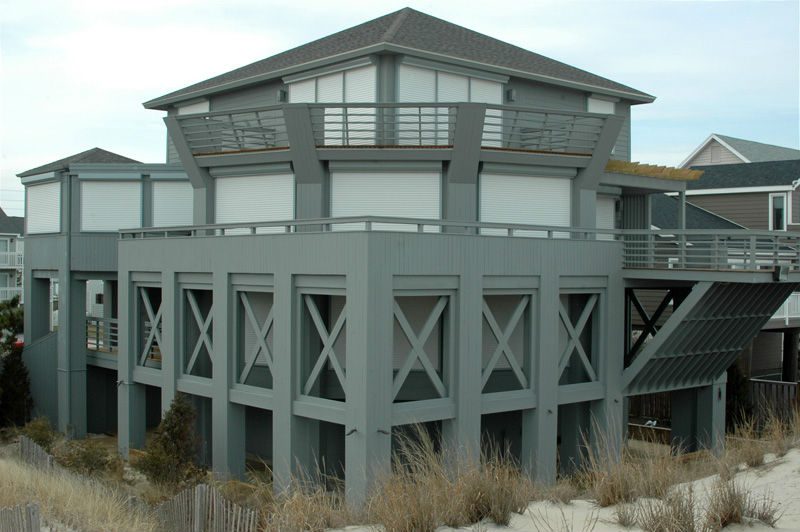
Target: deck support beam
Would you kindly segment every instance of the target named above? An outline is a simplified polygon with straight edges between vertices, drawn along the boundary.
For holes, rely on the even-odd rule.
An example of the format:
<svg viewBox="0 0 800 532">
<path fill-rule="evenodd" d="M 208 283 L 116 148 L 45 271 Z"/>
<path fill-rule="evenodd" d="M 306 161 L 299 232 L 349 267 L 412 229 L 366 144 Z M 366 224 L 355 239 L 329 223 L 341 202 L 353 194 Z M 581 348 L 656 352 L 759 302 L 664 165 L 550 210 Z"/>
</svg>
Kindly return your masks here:
<svg viewBox="0 0 800 532">
<path fill-rule="evenodd" d="M 85 333 L 86 321 L 86 281 L 78 279 L 68 268 L 60 272 L 59 283 L 59 312 L 58 323 L 59 327 L 57 369 L 58 411 L 58 429 L 69 437 L 82 438 L 86 433 L 86 337 Z"/>
<path fill-rule="evenodd" d="M 798 343 L 800 340 L 800 330 L 796 328 L 784 330 L 783 335 L 783 350 L 782 373 L 782 381 L 787 382 L 797 382 L 799 377 L 798 374 Z"/>
<path fill-rule="evenodd" d="M 134 382 L 133 375 L 137 355 L 136 351 L 135 332 L 129 325 L 138 322 L 132 319 L 136 303 L 136 294 L 133 290 L 129 272 L 120 270 L 119 281 L 121 288 L 119 292 L 119 324 L 118 377 L 117 387 L 118 393 L 118 451 L 123 458 L 129 458 L 130 449 L 142 448 L 145 442 L 146 414 L 145 385 Z"/>
</svg>

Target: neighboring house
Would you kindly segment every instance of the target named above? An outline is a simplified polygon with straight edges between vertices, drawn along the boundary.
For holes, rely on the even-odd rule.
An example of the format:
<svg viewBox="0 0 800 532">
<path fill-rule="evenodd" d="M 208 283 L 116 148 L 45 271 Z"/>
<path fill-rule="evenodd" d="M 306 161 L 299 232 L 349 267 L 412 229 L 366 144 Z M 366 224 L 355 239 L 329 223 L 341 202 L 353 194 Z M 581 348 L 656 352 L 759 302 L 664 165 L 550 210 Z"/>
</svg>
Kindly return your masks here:
<svg viewBox="0 0 800 532">
<path fill-rule="evenodd" d="M 0 208 L 0 301 L 6 301 L 11 299 L 15 296 L 22 298 L 24 243 L 24 218 L 9 216 Z"/>
<path fill-rule="evenodd" d="M 800 150 L 762 143 L 718 134 L 712 134 L 704 141 L 680 164 L 681 169 L 697 166 L 721 165 L 728 164 L 753 163 L 800 159 Z"/>
<path fill-rule="evenodd" d="M 678 230 L 672 238 L 650 228 L 651 195 L 682 191 L 700 172 L 630 164 L 630 115 L 634 106 L 653 102 L 652 95 L 410 9 L 404 9 L 146 102 L 144 107 L 167 113 L 168 164 L 71 160 L 21 173 L 27 201 L 26 352 L 37 410 L 78 435 L 97 430 L 117 431 L 120 452 L 139 447 L 178 391 L 189 395 L 195 406 L 203 459 L 220 475 L 243 475 L 247 455 L 270 463 L 276 489 L 319 464 L 345 480 L 348 501 L 362 502 L 372 481 L 387 468 L 399 434 L 415 423 L 435 428 L 442 442 L 476 453 L 486 438 L 511 451 L 538 482 L 554 482 L 557 473 L 581 465 L 584 437 L 619 452 L 627 397 L 669 391 L 674 407 L 673 438 L 689 448 L 720 446 L 724 427 L 724 370 L 800 282 L 796 252 L 763 260 L 752 247 L 752 234 L 742 229 L 731 236 L 732 253 L 747 260 L 734 270 L 724 252 L 703 263 Z M 675 310 L 647 345 L 631 345 L 630 311 L 637 291 L 664 287 L 676 294 Z M 659 263 L 647 243 L 657 236 L 681 255 L 695 254 L 693 265 Z M 103 280 L 103 318 L 85 315 L 88 282 Z M 58 332 L 47 328 L 48 296 L 56 280 L 59 286 Z M 784 246 L 785 233 L 762 237 L 775 246 Z"/>
</svg>

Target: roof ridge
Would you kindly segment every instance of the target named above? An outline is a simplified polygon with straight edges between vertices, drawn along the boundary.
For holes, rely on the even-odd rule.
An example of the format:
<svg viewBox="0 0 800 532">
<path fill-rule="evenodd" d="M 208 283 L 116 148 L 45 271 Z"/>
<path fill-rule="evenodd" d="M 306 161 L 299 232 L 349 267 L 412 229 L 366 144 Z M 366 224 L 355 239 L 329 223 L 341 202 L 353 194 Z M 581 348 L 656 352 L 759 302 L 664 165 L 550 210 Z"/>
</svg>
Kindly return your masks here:
<svg viewBox="0 0 800 532">
<path fill-rule="evenodd" d="M 409 7 L 405 7 L 397 12 L 397 16 L 390 26 L 388 27 L 383 36 L 383 42 L 389 42 L 396 35 L 400 28 L 406 20 L 411 11 L 414 11 Z"/>
</svg>

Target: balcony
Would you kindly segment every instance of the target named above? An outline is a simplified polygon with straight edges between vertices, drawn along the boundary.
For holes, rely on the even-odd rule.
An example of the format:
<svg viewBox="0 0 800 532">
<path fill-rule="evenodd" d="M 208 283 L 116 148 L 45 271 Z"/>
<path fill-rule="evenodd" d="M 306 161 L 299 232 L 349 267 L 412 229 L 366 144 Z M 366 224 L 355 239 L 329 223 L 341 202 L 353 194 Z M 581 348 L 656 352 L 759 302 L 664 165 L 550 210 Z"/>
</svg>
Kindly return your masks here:
<svg viewBox="0 0 800 532">
<path fill-rule="evenodd" d="M 24 256 L 22 252 L 0 252 L 0 268 L 6 268 L 21 269 L 24 263 L 23 258 Z"/>
<path fill-rule="evenodd" d="M 288 150 L 310 124 L 314 146 L 319 149 L 353 148 L 424 149 L 448 149 L 458 143 L 456 132 L 459 123 L 469 132 L 479 128 L 481 149 L 591 157 L 609 116 L 600 114 L 470 103 L 356 104 L 330 104 L 291 104 L 250 109 L 177 116 L 176 120 L 191 153 L 197 157 L 230 154 Z"/>
<path fill-rule="evenodd" d="M 5 301 L 11 300 L 13 297 L 18 296 L 21 298 L 23 297 L 23 287 L 0 287 L 0 302 Z"/>
<path fill-rule="evenodd" d="M 647 271 L 700 272 L 720 272 L 781 275 L 800 274 L 800 236 L 784 232 L 761 232 L 741 230 L 710 233 L 698 230 L 627 230 L 591 229 L 515 224 L 383 217 L 377 216 L 362 216 L 303 220 L 128 229 L 120 232 L 120 239 L 211 238 L 231 236 L 291 234 L 342 233 L 353 231 L 415 233 L 428 235 L 505 237 L 509 238 L 584 241 L 605 241 L 612 245 L 621 245 L 621 268 L 643 271 L 643 277 L 651 276 Z"/>
</svg>

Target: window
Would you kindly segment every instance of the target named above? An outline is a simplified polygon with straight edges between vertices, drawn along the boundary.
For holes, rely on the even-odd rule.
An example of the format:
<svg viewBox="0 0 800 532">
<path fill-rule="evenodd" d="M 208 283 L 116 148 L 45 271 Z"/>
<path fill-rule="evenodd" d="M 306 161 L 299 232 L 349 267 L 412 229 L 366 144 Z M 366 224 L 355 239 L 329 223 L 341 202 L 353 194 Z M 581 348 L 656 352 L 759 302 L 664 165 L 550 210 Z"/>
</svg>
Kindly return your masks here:
<svg viewBox="0 0 800 532">
<path fill-rule="evenodd" d="M 774 193 L 769 195 L 769 206 L 770 210 L 769 221 L 769 230 L 784 231 L 788 228 L 786 227 L 787 219 L 787 195 L 784 193 Z"/>
</svg>

